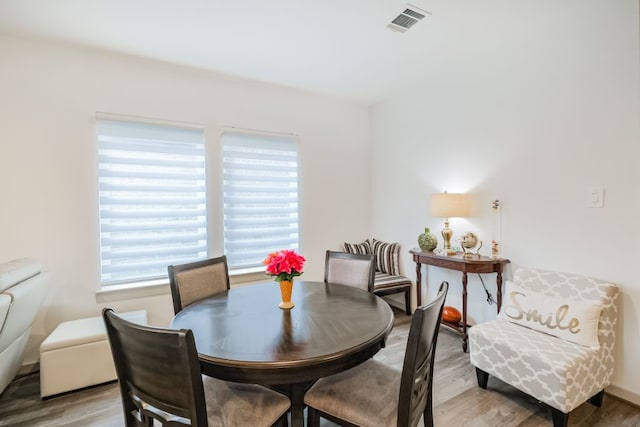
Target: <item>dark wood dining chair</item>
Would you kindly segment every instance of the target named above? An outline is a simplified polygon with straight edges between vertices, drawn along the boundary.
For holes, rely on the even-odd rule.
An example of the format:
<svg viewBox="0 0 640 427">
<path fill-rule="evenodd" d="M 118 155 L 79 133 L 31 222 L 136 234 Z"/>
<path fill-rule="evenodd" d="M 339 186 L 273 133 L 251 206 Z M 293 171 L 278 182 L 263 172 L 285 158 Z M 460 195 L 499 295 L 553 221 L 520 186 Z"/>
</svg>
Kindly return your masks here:
<svg viewBox="0 0 640 427">
<path fill-rule="evenodd" d="M 442 310 L 448 289 L 448 282 L 442 282 L 437 297 L 428 305 L 417 308 L 412 317 L 402 371 L 392 368 L 381 362 L 371 359 L 347 371 L 318 380 L 305 395 L 304 401 L 308 408 L 308 427 L 318 427 L 322 417 L 340 425 L 365 427 L 416 426 L 423 416 L 425 427 L 433 427 L 432 400 L 433 369 L 438 334 Z"/>
<path fill-rule="evenodd" d="M 221 426 L 260 426 L 285 425 L 290 402 L 288 397 L 259 385 L 232 383 L 201 375 L 200 364 L 192 331 L 187 329 L 175 330 L 139 325 L 125 320 L 108 307 L 102 312 L 119 382 L 126 427 L 153 426 L 155 421 L 162 425 Z"/>
<path fill-rule="evenodd" d="M 179 265 L 172 265 L 168 266 L 168 273 L 170 282 L 170 286 L 174 309 L 174 313 L 176 314 L 191 303 L 230 289 L 230 284 L 226 256 L 213 258 Z"/>
<path fill-rule="evenodd" d="M 356 254 L 344 252 L 328 251 L 326 251 L 324 283 L 342 284 L 359 288 L 373 293 L 374 288 L 375 266 L 375 257 L 371 254 Z"/>
</svg>

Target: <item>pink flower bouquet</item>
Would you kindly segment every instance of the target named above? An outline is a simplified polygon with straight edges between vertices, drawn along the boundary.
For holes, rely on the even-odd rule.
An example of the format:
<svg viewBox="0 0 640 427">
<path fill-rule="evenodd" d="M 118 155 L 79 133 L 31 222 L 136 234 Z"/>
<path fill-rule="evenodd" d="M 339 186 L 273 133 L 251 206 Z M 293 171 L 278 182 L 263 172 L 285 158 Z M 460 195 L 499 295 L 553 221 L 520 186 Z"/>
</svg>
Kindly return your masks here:
<svg viewBox="0 0 640 427">
<path fill-rule="evenodd" d="M 266 267 L 266 273 L 274 277 L 276 282 L 279 282 L 284 280 L 291 281 L 295 276 L 301 276 L 304 263 L 307 260 L 302 256 L 298 254 L 293 250 L 281 250 L 270 254 L 269 254 L 263 262 Z"/>
</svg>

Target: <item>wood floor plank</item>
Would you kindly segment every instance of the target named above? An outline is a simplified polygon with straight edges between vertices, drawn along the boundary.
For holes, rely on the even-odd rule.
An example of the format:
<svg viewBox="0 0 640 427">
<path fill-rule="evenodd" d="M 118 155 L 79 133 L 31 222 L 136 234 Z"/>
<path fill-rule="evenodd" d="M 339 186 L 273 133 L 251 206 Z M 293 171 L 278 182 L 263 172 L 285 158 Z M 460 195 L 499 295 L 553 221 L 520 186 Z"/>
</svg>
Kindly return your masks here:
<svg viewBox="0 0 640 427">
<path fill-rule="evenodd" d="M 462 352 L 460 337 L 450 330 L 442 328 L 439 335 L 434 372 L 434 421 L 436 427 L 548 427 L 552 425 L 550 412 L 546 406 L 505 383 L 490 377 L 487 391 L 477 386 L 474 368 L 469 364 L 469 355 Z M 43 400 L 39 396 L 39 377 L 37 373 L 19 378 L 13 381 L 0 397 L 0 426 L 25 427 L 46 427 L 57 426 L 84 427 L 119 427 L 124 425 L 118 385 L 114 382 L 73 392 Z M 640 408 L 606 394 L 602 407 L 598 409 L 587 402 L 570 413 L 569 422 L 570 427 L 640 427 Z M 396 321 L 386 346 L 374 357 L 401 370 L 405 349 L 410 317 L 396 309 Z M 334 427 L 332 423 L 322 420 L 321 427 Z"/>
</svg>

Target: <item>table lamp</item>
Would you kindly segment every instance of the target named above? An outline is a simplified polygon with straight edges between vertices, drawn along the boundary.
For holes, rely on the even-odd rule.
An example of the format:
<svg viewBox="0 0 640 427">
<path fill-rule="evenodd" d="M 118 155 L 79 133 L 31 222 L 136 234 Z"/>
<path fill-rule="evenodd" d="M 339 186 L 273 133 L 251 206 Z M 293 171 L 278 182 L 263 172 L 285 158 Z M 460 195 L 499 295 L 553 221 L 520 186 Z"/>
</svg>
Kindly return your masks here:
<svg viewBox="0 0 640 427">
<path fill-rule="evenodd" d="M 467 217 L 470 213 L 468 195 L 459 193 L 450 193 L 444 192 L 442 193 L 432 194 L 430 198 L 430 214 L 435 217 L 440 217 L 445 218 L 444 227 L 441 233 L 444 240 L 444 254 L 451 255 L 456 253 L 451 248 L 451 238 L 453 233 L 449 226 L 449 219 L 455 217 Z"/>
</svg>

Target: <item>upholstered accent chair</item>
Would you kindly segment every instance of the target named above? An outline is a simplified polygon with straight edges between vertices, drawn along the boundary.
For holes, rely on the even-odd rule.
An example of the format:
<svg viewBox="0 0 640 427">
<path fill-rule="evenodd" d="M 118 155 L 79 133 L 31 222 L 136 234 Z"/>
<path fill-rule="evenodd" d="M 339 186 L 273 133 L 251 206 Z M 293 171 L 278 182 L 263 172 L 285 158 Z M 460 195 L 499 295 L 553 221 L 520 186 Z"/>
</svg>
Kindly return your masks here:
<svg viewBox="0 0 640 427">
<path fill-rule="evenodd" d="M 405 306 L 405 310 L 408 315 L 411 315 L 411 297 L 412 281 L 400 273 L 399 257 L 400 247 L 399 243 L 388 243 L 379 240 L 375 239 L 368 239 L 361 243 L 344 243 L 344 248 L 345 252 L 359 254 L 371 254 L 375 257 L 376 269 L 374 279 L 374 293 L 379 296 L 384 296 L 399 293 L 404 293 Z"/>
<path fill-rule="evenodd" d="M 496 377 L 551 407 L 554 427 L 567 426 L 569 412 L 588 400 L 597 407 L 602 403 L 604 388 L 609 385 L 614 365 L 614 351 L 618 288 L 611 283 L 583 276 L 542 270 L 521 268 L 515 272 L 513 283 L 507 282 L 504 303 L 497 319 L 473 326 L 469 331 L 471 364 L 476 367 L 478 386 L 486 389 L 489 375 Z"/>
<path fill-rule="evenodd" d="M 259 385 L 232 383 L 201 375 L 200 365 L 193 335 L 190 329 L 174 330 L 139 325 L 128 321 L 107 307 L 102 312 L 119 382 L 126 427 L 152 426 L 155 421 L 163 425 L 220 426 L 259 426 L 284 425 L 290 403 L 289 398 Z"/>
<path fill-rule="evenodd" d="M 226 256 L 213 258 L 179 265 L 172 265 L 168 266 L 168 273 L 170 281 L 170 286 L 174 308 L 175 315 L 184 308 L 194 302 L 230 289 L 230 284 Z"/>
<path fill-rule="evenodd" d="M 327 283 L 342 284 L 359 288 L 367 291 L 373 293 L 374 289 L 375 257 L 371 254 L 355 254 L 343 252 L 330 251 L 326 251 L 324 282 Z"/>
<path fill-rule="evenodd" d="M 38 260 L 30 258 L 20 258 L 0 264 L 0 394 L 4 390 L 17 374 L 22 365 L 30 334 L 32 323 L 39 311 L 47 294 L 49 283 L 51 278 L 50 273 L 43 271 L 41 264 Z"/>
<path fill-rule="evenodd" d="M 393 368 L 374 359 L 369 360 L 349 370 L 318 380 L 307 392 L 304 399 L 308 412 L 308 427 L 318 427 L 321 417 L 346 426 L 386 427 L 393 426 L 416 426 L 423 417 L 425 427 L 433 427 L 432 400 L 432 390 L 435 353 L 442 310 L 448 289 L 448 282 L 443 282 L 435 299 L 426 306 L 418 307 L 412 317 L 402 371 Z"/>
</svg>

